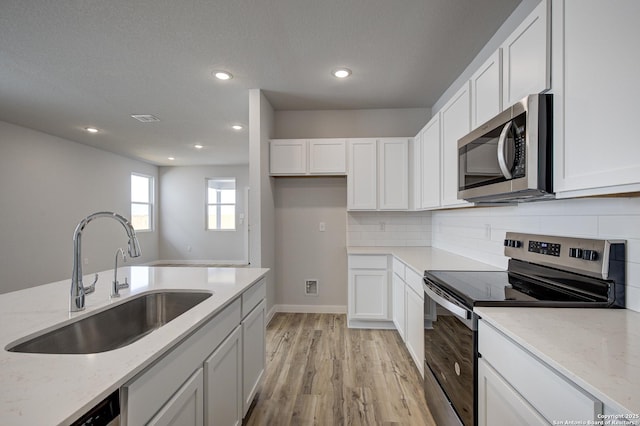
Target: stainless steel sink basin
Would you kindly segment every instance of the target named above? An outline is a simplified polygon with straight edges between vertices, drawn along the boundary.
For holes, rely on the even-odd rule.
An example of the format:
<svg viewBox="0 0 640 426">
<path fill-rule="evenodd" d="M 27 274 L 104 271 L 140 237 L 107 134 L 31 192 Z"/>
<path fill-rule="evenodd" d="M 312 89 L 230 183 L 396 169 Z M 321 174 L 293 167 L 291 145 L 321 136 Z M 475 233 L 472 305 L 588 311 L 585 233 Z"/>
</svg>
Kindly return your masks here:
<svg viewBox="0 0 640 426">
<path fill-rule="evenodd" d="M 10 352 L 56 354 L 86 354 L 104 352 L 123 347 L 132 343 L 166 324 L 211 296 L 211 292 L 188 292 L 166 291 L 145 294 L 132 298 L 123 303 L 35 337 L 7 348 Z"/>
</svg>

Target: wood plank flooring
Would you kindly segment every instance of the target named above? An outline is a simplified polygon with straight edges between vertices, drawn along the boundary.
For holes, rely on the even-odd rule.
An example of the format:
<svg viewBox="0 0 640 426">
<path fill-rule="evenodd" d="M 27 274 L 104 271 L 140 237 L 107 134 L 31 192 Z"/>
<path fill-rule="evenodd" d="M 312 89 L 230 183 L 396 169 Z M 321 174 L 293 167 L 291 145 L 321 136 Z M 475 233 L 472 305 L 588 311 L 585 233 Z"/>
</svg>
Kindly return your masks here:
<svg viewBox="0 0 640 426">
<path fill-rule="evenodd" d="M 267 327 L 267 357 L 264 381 L 253 407 L 243 423 L 248 426 L 261 425 L 316 425 L 321 426 L 350 425 L 436 425 L 425 403 L 420 375 L 397 332 L 390 330 L 370 330 L 350 329 L 346 328 L 346 316 L 342 314 L 303 314 L 277 313 Z"/>
</svg>

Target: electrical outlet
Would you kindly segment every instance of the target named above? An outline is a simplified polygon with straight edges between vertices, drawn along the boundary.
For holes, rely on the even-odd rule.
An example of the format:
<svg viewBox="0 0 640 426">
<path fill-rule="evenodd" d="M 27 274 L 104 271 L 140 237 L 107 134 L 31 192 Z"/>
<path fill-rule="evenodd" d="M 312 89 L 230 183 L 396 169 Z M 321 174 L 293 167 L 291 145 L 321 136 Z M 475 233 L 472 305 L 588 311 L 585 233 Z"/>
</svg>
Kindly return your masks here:
<svg viewBox="0 0 640 426">
<path fill-rule="evenodd" d="M 491 238 L 491 225 L 489 224 L 485 224 L 485 239 L 490 240 Z"/>
<path fill-rule="evenodd" d="M 379 230 L 384 232 L 386 228 L 386 223 L 384 222 L 379 222 Z"/>
<path fill-rule="evenodd" d="M 187 252 L 191 252 L 192 250 L 192 246 L 188 245 L 187 246 Z"/>
<path fill-rule="evenodd" d="M 88 257 L 85 257 L 83 262 L 85 266 L 86 265 L 89 265 L 89 261 Z"/>
<path fill-rule="evenodd" d="M 319 225 L 319 231 L 321 232 L 325 232 L 326 230 L 326 226 L 325 222 L 320 222 Z"/>
</svg>

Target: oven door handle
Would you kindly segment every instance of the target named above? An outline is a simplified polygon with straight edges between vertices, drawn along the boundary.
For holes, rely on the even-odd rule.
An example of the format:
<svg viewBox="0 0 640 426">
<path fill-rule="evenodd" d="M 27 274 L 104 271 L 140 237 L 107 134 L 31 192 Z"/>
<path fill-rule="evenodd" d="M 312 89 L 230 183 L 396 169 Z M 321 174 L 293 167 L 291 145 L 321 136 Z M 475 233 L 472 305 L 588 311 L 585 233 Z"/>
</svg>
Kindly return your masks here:
<svg viewBox="0 0 640 426">
<path fill-rule="evenodd" d="M 471 318 L 470 311 L 448 300 L 437 294 L 432 290 L 425 284 L 423 284 L 423 288 L 427 296 L 437 303 L 445 308 L 453 314 L 462 319 L 467 320 Z"/>
</svg>

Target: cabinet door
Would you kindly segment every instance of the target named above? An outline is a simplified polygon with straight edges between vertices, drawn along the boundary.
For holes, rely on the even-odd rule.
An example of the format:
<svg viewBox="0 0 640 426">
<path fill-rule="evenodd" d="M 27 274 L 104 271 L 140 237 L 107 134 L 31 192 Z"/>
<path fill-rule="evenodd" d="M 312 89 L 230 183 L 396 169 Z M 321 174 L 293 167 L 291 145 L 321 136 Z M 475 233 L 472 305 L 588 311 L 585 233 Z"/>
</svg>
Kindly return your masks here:
<svg viewBox="0 0 640 426">
<path fill-rule="evenodd" d="M 545 419 L 526 401 L 496 372 L 482 359 L 478 359 L 478 426 L 517 425 L 548 425 Z"/>
<path fill-rule="evenodd" d="M 349 270 L 349 319 L 376 320 L 385 320 L 392 319 L 388 316 L 389 311 L 388 307 L 389 295 L 387 272 L 386 270 Z"/>
<path fill-rule="evenodd" d="M 407 348 L 413 359 L 422 376 L 424 373 L 424 306 L 423 297 L 407 286 L 406 291 L 406 342 Z"/>
<path fill-rule="evenodd" d="M 307 172 L 307 140 L 270 140 L 270 173 L 273 175 L 305 175 Z"/>
<path fill-rule="evenodd" d="M 242 329 L 240 325 L 216 350 L 204 363 L 205 382 L 205 426 L 236 426 L 242 424 Z"/>
<path fill-rule="evenodd" d="M 203 369 L 199 368 L 147 424 L 153 426 L 203 426 Z"/>
<path fill-rule="evenodd" d="M 384 210 L 407 210 L 409 206 L 408 161 L 408 139 L 380 139 L 378 142 L 378 172 L 379 182 L 378 205 L 379 209 Z"/>
<path fill-rule="evenodd" d="M 528 95 L 543 92 L 550 88 L 550 54 L 549 5 L 547 0 L 543 0 L 502 45 L 503 57 L 503 104 L 506 109 Z M 598 28 L 598 34 L 603 34 L 599 25 L 591 28 Z"/>
<path fill-rule="evenodd" d="M 471 128 L 474 129 L 489 120 L 502 111 L 502 50 L 498 49 L 478 70 L 471 78 L 471 89 L 472 113 Z"/>
<path fill-rule="evenodd" d="M 349 210 L 376 210 L 377 206 L 377 144 L 375 139 L 348 140 L 348 170 L 347 185 L 348 201 L 347 206 Z"/>
<path fill-rule="evenodd" d="M 441 178 L 442 180 L 441 204 L 443 207 L 460 206 L 467 206 L 471 204 L 457 198 L 457 194 L 459 183 L 458 158 L 458 149 L 457 144 L 459 139 L 470 132 L 470 82 L 464 83 L 464 85 L 441 110 L 442 152 Z"/>
<path fill-rule="evenodd" d="M 640 96 L 637 71 L 640 64 L 640 51 L 637 46 L 640 34 L 637 18 L 640 14 L 640 1 L 626 0 L 613 2 L 565 0 L 552 2 L 553 10 L 554 175 L 554 189 L 560 197 L 619 193 L 640 191 L 640 145 L 635 127 L 637 119 L 637 100 Z"/>
<path fill-rule="evenodd" d="M 397 330 L 402 339 L 405 340 L 405 283 L 395 272 L 392 277 L 392 288 L 393 310 L 393 320 Z"/>
<path fill-rule="evenodd" d="M 253 400 L 261 381 L 264 371 L 266 358 L 265 335 L 265 301 L 262 301 L 256 308 L 243 319 L 242 324 L 243 375 L 243 418 L 247 412 Z"/>
<path fill-rule="evenodd" d="M 440 186 L 441 176 L 440 170 L 441 136 L 440 115 L 438 112 L 423 129 L 421 132 L 421 150 L 420 154 L 421 182 L 421 209 L 428 209 L 440 207 L 441 195 L 441 184 Z"/>
<path fill-rule="evenodd" d="M 313 139 L 308 142 L 309 160 L 309 174 L 323 174 L 342 175 L 346 174 L 346 140 L 342 139 Z"/>
</svg>

